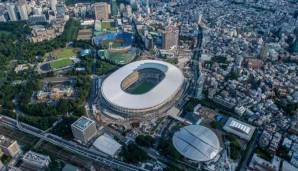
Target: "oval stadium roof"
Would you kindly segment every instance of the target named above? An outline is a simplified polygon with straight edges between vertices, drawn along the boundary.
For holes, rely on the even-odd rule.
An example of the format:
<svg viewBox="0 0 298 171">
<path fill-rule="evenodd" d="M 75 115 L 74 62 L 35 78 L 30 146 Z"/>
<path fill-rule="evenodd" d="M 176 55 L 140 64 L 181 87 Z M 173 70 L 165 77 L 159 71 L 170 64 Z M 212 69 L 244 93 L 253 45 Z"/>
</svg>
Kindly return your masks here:
<svg viewBox="0 0 298 171">
<path fill-rule="evenodd" d="M 154 60 L 141 60 L 126 65 L 122 67 L 107 77 L 103 82 L 101 87 L 101 91 L 104 98 L 110 103 L 116 106 L 123 108 L 139 110 L 142 109 L 148 109 L 159 106 L 167 101 L 174 96 L 176 92 L 180 90 L 184 82 L 184 77 L 182 72 L 175 66 L 166 62 Z M 161 81 L 153 88 L 149 91 L 143 94 L 131 94 L 126 92 L 121 88 L 121 84 L 124 79 L 130 74 L 137 70 L 145 68 L 152 68 L 157 69 L 165 73 L 165 78 Z"/>
<path fill-rule="evenodd" d="M 194 161 L 201 162 L 208 161 L 214 159 L 220 151 L 221 149 L 219 140 L 215 133 L 211 130 L 210 129 L 203 126 L 197 125 L 190 125 L 182 128 L 174 134 L 172 139 L 174 147 L 176 148 L 179 153 L 185 157 Z"/>
</svg>

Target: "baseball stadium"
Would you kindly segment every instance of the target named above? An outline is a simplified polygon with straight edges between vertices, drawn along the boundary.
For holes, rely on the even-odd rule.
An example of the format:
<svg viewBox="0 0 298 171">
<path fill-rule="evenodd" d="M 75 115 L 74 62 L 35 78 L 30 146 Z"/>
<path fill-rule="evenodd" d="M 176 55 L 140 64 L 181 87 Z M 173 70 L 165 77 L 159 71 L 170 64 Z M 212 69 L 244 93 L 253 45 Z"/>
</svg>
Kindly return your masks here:
<svg viewBox="0 0 298 171">
<path fill-rule="evenodd" d="M 180 69 L 173 65 L 162 61 L 152 60 L 141 60 L 125 65 L 104 79 L 104 80 L 101 86 L 102 105 L 122 116 L 128 117 L 135 116 L 139 116 L 143 114 L 156 113 L 162 108 L 170 105 L 171 102 L 178 97 L 184 86 L 185 80 L 184 76 Z"/>
</svg>

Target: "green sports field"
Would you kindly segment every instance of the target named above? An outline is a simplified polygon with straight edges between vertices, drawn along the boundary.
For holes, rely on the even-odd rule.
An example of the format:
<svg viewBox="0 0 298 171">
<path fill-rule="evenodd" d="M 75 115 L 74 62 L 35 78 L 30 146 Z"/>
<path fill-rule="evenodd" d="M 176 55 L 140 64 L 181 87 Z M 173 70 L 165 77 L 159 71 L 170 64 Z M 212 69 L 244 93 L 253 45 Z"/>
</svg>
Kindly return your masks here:
<svg viewBox="0 0 298 171">
<path fill-rule="evenodd" d="M 133 52 L 122 52 L 116 51 L 118 52 L 107 52 L 107 59 L 108 59 L 116 63 L 117 64 L 126 64 L 130 62 L 132 60 L 133 60 L 136 54 Z"/>
<path fill-rule="evenodd" d="M 50 63 L 51 68 L 55 69 L 59 69 L 67 66 L 73 63 L 71 59 L 67 58 L 61 58 L 57 60 L 55 60 L 51 62 Z"/>
<path fill-rule="evenodd" d="M 76 56 L 77 52 L 76 49 L 72 48 L 61 48 L 63 49 L 59 49 L 55 50 L 52 52 L 54 57 L 59 58 L 67 58 L 71 57 Z"/>
<path fill-rule="evenodd" d="M 151 90 L 154 86 L 154 84 L 150 82 L 144 81 L 142 83 L 130 91 L 129 93 L 134 94 L 143 94 Z"/>
</svg>

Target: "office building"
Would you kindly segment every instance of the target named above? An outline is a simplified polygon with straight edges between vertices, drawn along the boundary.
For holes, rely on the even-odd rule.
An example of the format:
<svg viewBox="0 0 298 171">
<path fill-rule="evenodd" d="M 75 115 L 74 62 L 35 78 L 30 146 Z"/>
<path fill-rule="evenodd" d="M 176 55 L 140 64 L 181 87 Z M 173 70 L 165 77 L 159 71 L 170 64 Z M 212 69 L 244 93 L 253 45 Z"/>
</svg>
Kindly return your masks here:
<svg viewBox="0 0 298 171">
<path fill-rule="evenodd" d="M 49 4 L 51 9 L 54 11 L 56 11 L 57 0 L 49 0 Z"/>
<path fill-rule="evenodd" d="M 179 38 L 179 29 L 178 27 L 174 25 L 171 25 L 167 27 L 163 34 L 163 49 L 167 49 L 167 50 L 178 46 Z"/>
<path fill-rule="evenodd" d="M 36 153 L 32 151 L 28 151 L 23 157 L 22 161 L 23 161 L 22 167 L 27 168 L 29 168 L 33 170 L 39 170 L 46 169 L 49 165 L 51 161 L 49 156 L 47 156 L 42 154 Z"/>
<path fill-rule="evenodd" d="M 4 12 L 0 12 L 0 22 L 6 22 L 7 21 L 5 17 L 5 13 Z"/>
<path fill-rule="evenodd" d="M 110 11 L 111 11 L 110 9 L 110 5 L 108 3 L 102 2 L 98 2 L 100 3 L 95 3 L 94 5 L 95 15 L 95 19 L 98 20 L 105 20 L 109 19 Z"/>
<path fill-rule="evenodd" d="M 15 9 L 15 5 L 10 3 L 9 2 L 6 6 L 6 7 L 8 11 L 10 21 L 17 21 L 17 18 Z"/>
<path fill-rule="evenodd" d="M 6 156 L 14 157 L 15 156 L 20 153 L 20 148 L 16 140 L 13 140 L 9 138 L 4 136 L 5 135 L 0 135 L 0 147 L 3 152 Z"/>
<path fill-rule="evenodd" d="M 73 135 L 75 139 L 84 144 L 88 143 L 97 133 L 96 125 L 95 121 L 92 120 L 86 117 L 83 116 L 80 118 L 71 125 Z"/>
<path fill-rule="evenodd" d="M 28 15 L 27 6 L 27 2 L 24 0 L 19 0 L 18 5 L 17 3 L 17 8 L 20 15 L 21 20 L 28 20 Z"/>
<path fill-rule="evenodd" d="M 5 167 L 1 161 L 0 159 L 0 171 L 4 171 L 5 169 Z"/>
<path fill-rule="evenodd" d="M 265 60 L 268 58 L 269 54 L 269 49 L 267 44 L 266 44 L 262 45 L 262 46 L 260 50 L 260 56 L 259 54 L 260 58 L 260 59 Z"/>
<path fill-rule="evenodd" d="M 127 5 L 126 7 L 127 15 L 128 17 L 132 16 L 132 9 L 130 5 Z"/>
<path fill-rule="evenodd" d="M 56 6 L 56 10 L 57 14 L 56 12 L 56 17 L 60 18 L 64 18 L 65 14 L 65 7 L 63 3 L 58 3 Z"/>
</svg>

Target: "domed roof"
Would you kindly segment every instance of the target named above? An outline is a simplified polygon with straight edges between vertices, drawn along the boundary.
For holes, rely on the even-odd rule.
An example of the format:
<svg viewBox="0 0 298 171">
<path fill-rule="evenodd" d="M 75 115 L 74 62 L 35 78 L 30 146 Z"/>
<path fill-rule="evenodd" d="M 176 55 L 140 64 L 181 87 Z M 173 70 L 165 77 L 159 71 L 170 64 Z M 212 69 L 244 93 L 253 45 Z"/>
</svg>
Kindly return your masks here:
<svg viewBox="0 0 298 171">
<path fill-rule="evenodd" d="M 214 159 L 221 150 L 220 143 L 215 133 L 211 130 L 210 129 L 203 126 L 197 125 L 190 125 L 180 129 L 180 130 L 175 133 L 172 139 L 174 147 L 175 147 L 180 154 L 189 159 L 200 162 L 204 161 L 208 161 Z"/>
</svg>

